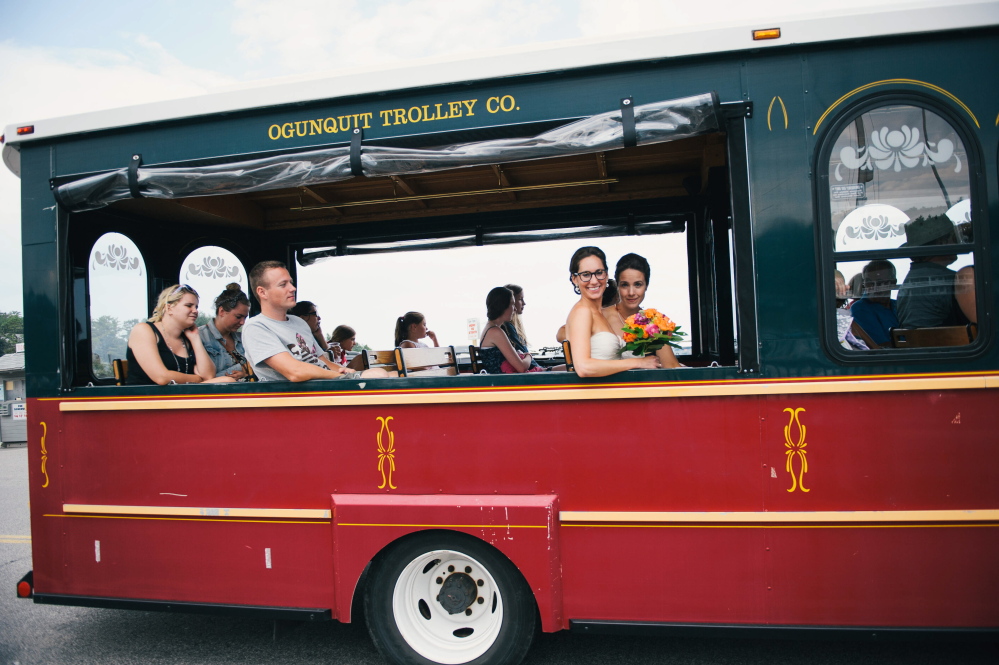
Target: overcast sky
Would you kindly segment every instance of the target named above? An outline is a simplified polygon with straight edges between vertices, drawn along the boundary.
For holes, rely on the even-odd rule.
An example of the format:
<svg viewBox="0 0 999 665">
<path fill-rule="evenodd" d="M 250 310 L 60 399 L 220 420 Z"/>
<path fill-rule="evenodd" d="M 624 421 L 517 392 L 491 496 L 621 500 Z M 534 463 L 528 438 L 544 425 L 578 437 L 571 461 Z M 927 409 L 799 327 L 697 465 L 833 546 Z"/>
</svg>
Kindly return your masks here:
<svg viewBox="0 0 999 665">
<path fill-rule="evenodd" d="M 116 1 L 0 0 L 0 125 L 200 94 L 222 87 L 276 77 L 332 72 L 338 69 L 468 53 L 525 44 L 710 24 L 722 17 L 727 21 L 797 15 L 831 7 L 868 6 L 871 0 L 715 0 L 709 3 L 671 0 L 169 0 L 127 3 Z M 0 311 L 22 310 L 21 285 L 19 179 L 0 166 L 0 266 L 4 287 L 0 292 Z M 911 4 L 911 0 L 874 0 L 873 4 Z"/>
</svg>

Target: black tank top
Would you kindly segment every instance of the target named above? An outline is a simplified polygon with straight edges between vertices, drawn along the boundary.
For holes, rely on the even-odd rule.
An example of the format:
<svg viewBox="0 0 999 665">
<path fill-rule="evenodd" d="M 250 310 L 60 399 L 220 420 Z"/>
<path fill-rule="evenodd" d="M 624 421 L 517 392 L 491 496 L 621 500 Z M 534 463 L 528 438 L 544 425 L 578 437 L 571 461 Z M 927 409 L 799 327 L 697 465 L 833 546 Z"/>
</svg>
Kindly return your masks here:
<svg viewBox="0 0 999 665">
<path fill-rule="evenodd" d="M 157 340 L 157 348 L 161 359 L 164 365 L 168 370 L 193 375 L 195 364 L 194 353 L 187 338 L 181 338 L 188 353 L 188 357 L 176 356 L 168 346 L 159 331 L 153 323 L 146 322 L 152 329 Z M 135 358 L 130 345 L 126 353 L 126 358 L 128 362 L 128 370 L 126 385 L 155 385 L 155 381 L 151 380 Z"/>
</svg>

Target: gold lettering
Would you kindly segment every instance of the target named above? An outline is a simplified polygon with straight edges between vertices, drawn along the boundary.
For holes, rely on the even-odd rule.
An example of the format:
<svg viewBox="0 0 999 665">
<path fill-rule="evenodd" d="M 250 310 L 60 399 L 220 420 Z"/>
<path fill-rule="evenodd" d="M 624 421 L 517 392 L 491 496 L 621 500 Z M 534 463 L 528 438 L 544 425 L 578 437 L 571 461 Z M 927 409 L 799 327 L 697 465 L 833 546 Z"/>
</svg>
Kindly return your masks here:
<svg viewBox="0 0 999 665">
<path fill-rule="evenodd" d="M 428 105 L 423 105 L 422 108 L 423 117 L 424 121 L 433 121 L 438 119 L 436 115 L 430 116 L 428 109 Z"/>
<path fill-rule="evenodd" d="M 448 119 L 451 117 L 450 113 L 447 115 L 442 115 L 441 108 L 442 104 L 437 102 L 436 107 L 436 111 L 435 115 L 436 115 L 438 119 Z"/>
<path fill-rule="evenodd" d="M 281 136 L 281 129 L 279 125 L 275 124 L 270 126 L 268 130 L 268 137 L 272 140 L 278 140 Z M 274 134 L 276 129 L 276 135 Z"/>
<path fill-rule="evenodd" d="M 369 129 L 370 127 L 369 122 L 374 114 L 367 112 L 359 115 L 363 118 L 364 126 L 363 124 L 363 129 Z"/>
<path fill-rule="evenodd" d="M 466 107 L 468 112 L 467 115 L 469 117 L 474 115 L 473 108 L 478 99 L 474 99 L 472 100 L 463 100 L 462 102 Z"/>
<path fill-rule="evenodd" d="M 391 124 L 389 116 L 393 113 L 393 110 L 383 110 L 379 112 L 381 116 L 382 120 L 382 126 L 388 126 Z"/>
<path fill-rule="evenodd" d="M 449 117 L 462 117 L 461 103 L 459 100 L 454 102 L 449 102 Z"/>
<path fill-rule="evenodd" d="M 513 110 L 516 104 L 514 98 L 510 95 L 504 95 L 500 100 L 500 105 L 501 109 L 505 112 L 509 112 Z M 509 100 L 509 107 L 507 107 L 507 100 Z"/>
<path fill-rule="evenodd" d="M 311 120 L 310 118 L 309 123 L 310 130 L 309 133 L 310 136 L 317 134 L 323 134 L 322 120 Z"/>
<path fill-rule="evenodd" d="M 420 107 L 413 107 L 409 108 L 408 116 L 409 122 L 414 123 L 422 121 L 422 112 Z M 416 117 L 414 120 L 413 113 L 416 110 Z"/>
<path fill-rule="evenodd" d="M 339 125 L 340 131 L 349 131 L 350 129 L 349 115 L 344 115 L 342 116 L 338 116 Z"/>
<path fill-rule="evenodd" d="M 499 103 L 499 97 L 491 97 L 487 99 L 486 108 L 487 112 L 492 113 L 497 113 L 499 109 L 498 107 Z"/>
<path fill-rule="evenodd" d="M 307 121 L 295 121 L 295 128 L 296 134 L 300 137 L 305 136 L 306 134 Z"/>
<path fill-rule="evenodd" d="M 354 114 L 352 115 L 353 121 L 353 128 L 358 128 L 359 126 L 358 117 L 359 119 L 359 114 Z"/>
<path fill-rule="evenodd" d="M 327 117 L 323 122 L 323 129 L 325 133 L 338 133 L 338 129 L 336 119 L 332 117 Z"/>
<path fill-rule="evenodd" d="M 395 124 L 407 124 L 406 113 L 406 109 L 393 109 L 393 113 L 395 114 Z"/>
<path fill-rule="evenodd" d="M 294 138 L 294 127 L 292 123 L 284 123 L 282 126 L 282 137 L 287 139 Z"/>
</svg>

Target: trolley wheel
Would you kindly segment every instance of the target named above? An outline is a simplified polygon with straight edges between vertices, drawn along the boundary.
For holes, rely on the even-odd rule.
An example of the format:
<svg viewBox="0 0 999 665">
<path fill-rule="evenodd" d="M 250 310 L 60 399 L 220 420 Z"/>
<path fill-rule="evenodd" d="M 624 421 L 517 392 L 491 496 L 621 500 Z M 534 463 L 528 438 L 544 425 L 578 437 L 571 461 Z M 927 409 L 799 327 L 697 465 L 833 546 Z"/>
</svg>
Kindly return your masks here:
<svg viewBox="0 0 999 665">
<path fill-rule="evenodd" d="M 396 543 L 371 567 L 365 598 L 365 617 L 373 642 L 386 659 L 399 665 L 491 665 L 519 663 L 527 653 L 535 633 L 536 617 L 533 595 L 520 573 L 499 551 L 466 534 L 436 531 L 420 533 Z"/>
</svg>

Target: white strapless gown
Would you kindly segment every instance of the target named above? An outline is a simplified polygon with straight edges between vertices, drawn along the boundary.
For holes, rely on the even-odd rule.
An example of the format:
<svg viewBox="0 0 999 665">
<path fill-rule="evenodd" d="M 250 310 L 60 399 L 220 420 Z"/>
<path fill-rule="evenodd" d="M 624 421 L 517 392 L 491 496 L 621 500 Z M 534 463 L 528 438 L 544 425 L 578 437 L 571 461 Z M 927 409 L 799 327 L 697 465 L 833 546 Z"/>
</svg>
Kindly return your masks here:
<svg viewBox="0 0 999 665">
<path fill-rule="evenodd" d="M 608 360 L 620 359 L 621 355 L 621 351 L 624 345 L 624 341 L 612 332 L 599 332 L 591 335 L 590 346 L 590 354 L 593 359 Z"/>
</svg>

